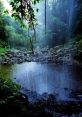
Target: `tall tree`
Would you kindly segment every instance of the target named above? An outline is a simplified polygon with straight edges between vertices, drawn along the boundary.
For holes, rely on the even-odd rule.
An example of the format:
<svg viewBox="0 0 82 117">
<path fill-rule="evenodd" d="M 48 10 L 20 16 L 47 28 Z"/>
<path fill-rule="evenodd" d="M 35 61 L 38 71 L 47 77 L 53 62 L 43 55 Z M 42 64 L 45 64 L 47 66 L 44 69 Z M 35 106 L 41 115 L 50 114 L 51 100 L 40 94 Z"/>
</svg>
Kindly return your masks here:
<svg viewBox="0 0 82 117">
<path fill-rule="evenodd" d="M 20 24 L 24 24 L 25 22 L 25 25 L 27 21 L 28 24 L 28 28 L 31 28 L 29 29 L 34 31 L 32 38 L 36 39 L 36 31 L 35 30 L 36 20 L 34 12 L 33 5 L 34 5 L 40 1 L 38 0 L 11 0 L 13 1 L 9 4 L 12 5 L 12 12 L 13 10 L 12 16 L 14 16 L 16 20 L 18 20 L 22 23 Z M 32 42 L 31 40 L 30 42 Z"/>
<path fill-rule="evenodd" d="M 46 33 L 46 0 L 45 1 L 45 35 Z"/>
</svg>

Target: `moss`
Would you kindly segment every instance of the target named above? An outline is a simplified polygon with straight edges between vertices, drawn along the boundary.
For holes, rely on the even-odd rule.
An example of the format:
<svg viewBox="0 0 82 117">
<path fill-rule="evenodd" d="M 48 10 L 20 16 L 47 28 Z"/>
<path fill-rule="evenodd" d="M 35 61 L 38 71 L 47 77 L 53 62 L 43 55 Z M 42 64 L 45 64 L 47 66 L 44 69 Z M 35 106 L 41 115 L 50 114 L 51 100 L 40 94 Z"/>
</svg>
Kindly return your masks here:
<svg viewBox="0 0 82 117">
<path fill-rule="evenodd" d="M 6 53 L 7 49 L 8 48 L 4 48 L 0 47 L 0 55 L 4 55 Z"/>
<path fill-rule="evenodd" d="M 19 86 L 18 85 L 14 83 L 9 79 L 0 78 L 0 111 L 1 115 L 5 116 L 4 115 L 5 113 L 7 117 L 11 116 L 15 116 L 14 115 L 18 117 L 18 116 L 23 117 L 21 116 L 23 112 L 24 110 L 25 112 L 26 106 L 27 105 L 25 105 L 22 97 L 19 92 Z"/>
<path fill-rule="evenodd" d="M 16 95 L 18 95 L 19 85 L 18 85 L 14 83 L 9 79 L 0 78 L 0 100 L 2 100 L 8 98 L 10 97 L 8 96 L 12 96 L 12 97 Z"/>
</svg>

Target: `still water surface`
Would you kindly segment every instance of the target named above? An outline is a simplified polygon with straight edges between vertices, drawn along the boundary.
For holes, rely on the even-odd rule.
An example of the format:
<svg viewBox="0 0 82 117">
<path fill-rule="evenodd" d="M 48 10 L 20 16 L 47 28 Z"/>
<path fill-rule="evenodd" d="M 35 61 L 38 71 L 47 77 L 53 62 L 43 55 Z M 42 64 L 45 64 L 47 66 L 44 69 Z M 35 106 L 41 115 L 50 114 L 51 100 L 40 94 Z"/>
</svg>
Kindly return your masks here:
<svg viewBox="0 0 82 117">
<path fill-rule="evenodd" d="M 35 91 L 40 94 L 47 92 L 47 93 L 52 94 L 57 94 L 60 99 L 65 99 L 69 97 L 69 94 L 71 91 L 72 90 L 82 89 L 82 70 L 78 67 L 63 65 L 46 64 L 44 64 L 33 62 L 24 62 L 26 63 L 11 65 L 0 65 L 0 76 L 5 77 L 5 78 L 8 77 L 13 79 L 13 80 L 21 85 L 21 87 L 25 88 L 27 91 L 27 89 L 31 91 Z"/>
</svg>

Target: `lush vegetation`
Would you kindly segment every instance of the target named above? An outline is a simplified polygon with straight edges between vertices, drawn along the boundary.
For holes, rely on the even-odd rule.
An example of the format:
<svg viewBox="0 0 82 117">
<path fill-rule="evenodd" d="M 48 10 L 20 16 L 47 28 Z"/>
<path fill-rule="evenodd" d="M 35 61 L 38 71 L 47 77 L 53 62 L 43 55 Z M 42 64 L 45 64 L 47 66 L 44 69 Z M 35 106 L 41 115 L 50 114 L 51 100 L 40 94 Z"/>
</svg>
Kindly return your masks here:
<svg viewBox="0 0 82 117">
<path fill-rule="evenodd" d="M 1 70 L 0 72 L 0 114 L 3 116 L 7 115 L 5 116 L 8 117 L 32 117 L 45 116 L 52 117 L 50 113 L 44 111 L 43 108 L 43 104 L 37 104 L 39 103 L 32 105 L 34 104 L 29 103 L 28 98 L 24 95 L 19 92 L 20 86 L 13 82 L 12 81 L 12 80 L 7 77 L 3 77 L 6 75 L 4 73 L 1 78 Z"/>
<path fill-rule="evenodd" d="M 3 6 L 3 5 L 0 1 L 0 47 L 15 48 L 20 49 L 21 47 L 29 49 L 31 48 L 33 42 L 31 38 L 34 36 L 29 36 L 28 31 L 28 26 L 23 25 L 23 23 L 24 22 L 20 21 L 22 23 L 18 23 L 19 20 L 17 16 L 17 21 L 15 21 L 17 14 L 16 17 L 14 12 L 13 14 L 11 15 L 15 17 L 13 18 L 9 15 L 8 14 L 8 13 Z M 13 2 L 9 4 L 14 4 Z M 14 7 L 16 6 L 13 6 L 13 9 L 15 9 Z"/>
<path fill-rule="evenodd" d="M 73 57 L 80 62 L 82 62 L 82 0 L 76 0 L 76 2 L 75 3 L 71 3 L 72 0 L 60 0 L 56 1 L 56 3 L 49 6 L 48 2 L 43 0 L 13 0 L 8 3 L 12 6 L 12 12 L 10 16 L 9 13 L 4 7 L 3 2 L 0 1 L 0 58 L 1 56 L 3 57 L 7 51 L 10 51 L 14 49 L 19 50 L 23 50 L 28 51 L 33 55 L 37 47 L 41 48 L 42 50 L 44 47 L 43 53 L 40 54 L 46 53 L 47 49 L 46 50 L 47 47 L 52 48 L 54 48 L 54 46 L 57 46 L 62 52 L 65 46 L 68 50 L 70 45 L 74 50 L 74 46 L 77 50 L 75 52 Z M 41 111 L 43 105 L 39 106 L 39 109 L 38 114 L 34 112 L 37 112 L 38 108 L 32 107 L 33 106 L 28 104 L 28 99 L 25 98 L 27 97 L 22 97 L 22 96 L 19 92 L 20 86 L 19 86 L 11 81 L 7 75 L 6 70 L 9 70 L 5 68 L 6 79 L 0 68 L 0 112 L 4 117 L 4 112 L 6 112 L 6 116 L 11 117 L 25 117 L 29 116 L 30 117 L 30 115 L 33 111 L 33 117 L 37 117 L 42 114 L 46 116 L 46 112 L 45 114 L 42 109 Z M 43 19 L 43 16 L 42 19 L 38 19 L 36 14 L 39 13 L 39 9 L 35 6 L 40 3 L 43 5 L 45 5 L 43 15 L 45 15 Z M 7 53 L 11 56 L 7 60 L 10 61 L 12 55 L 13 57 L 15 55 L 13 54 Z M 19 61 L 21 57 L 19 56 L 19 59 L 17 58 Z M 24 55 L 27 56 L 26 52 Z M 58 53 L 62 55 L 63 51 L 62 53 Z M 55 49 L 51 49 L 53 50 L 55 51 Z M 37 21 L 40 20 L 40 22 Z M 37 53 L 36 56 L 38 56 Z M 63 47 L 61 48 L 58 47 Z M 57 52 L 60 50 L 56 51 Z M 21 53 L 18 54 L 20 55 Z M 32 111 L 30 110 L 33 109 Z"/>
<path fill-rule="evenodd" d="M 35 11 L 39 12 L 39 9 L 32 6 L 43 1 L 35 0 L 28 2 L 16 0 L 13 0 L 10 4 L 12 7 L 12 18 L 9 14 L 8 16 L 8 11 L 5 11 L 5 8 L 4 8 L 2 3 L 0 2 L 0 38 L 1 44 L 0 43 L 1 48 L 2 46 L 10 48 L 21 48 L 21 47 L 29 49 L 33 51 L 34 47 L 38 45 L 41 47 L 43 47 L 47 45 L 51 47 L 52 47 L 59 44 L 64 44 L 68 40 L 72 38 L 78 38 L 78 35 L 81 35 L 82 32 L 81 31 L 82 20 L 81 15 L 82 4 L 80 0 L 75 3 L 73 7 L 76 12 L 72 20 L 70 26 L 68 21 L 72 16 L 69 17 L 69 13 L 70 11 L 69 7 L 72 7 L 72 3 L 66 0 L 65 4 L 63 1 L 61 3 L 60 1 L 55 4 L 58 4 L 58 8 L 54 3 L 51 7 L 53 9 L 49 8 L 48 3 L 45 3 L 47 8 L 47 10 L 44 14 L 46 13 L 47 15 L 48 21 L 45 17 L 46 21 L 43 23 L 46 23 L 46 37 L 45 35 L 43 27 L 44 24 L 40 26 L 39 23 L 37 26 L 37 22 L 38 18 L 36 16 Z M 66 17 L 68 17 L 69 18 L 67 21 Z M 63 12 L 61 13 L 61 10 Z M 49 18 L 50 16 L 51 18 L 51 19 Z M 53 11 L 55 10 L 56 12 Z M 81 42 L 80 40 L 79 43 Z M 80 45 L 81 47 L 81 44 Z"/>
</svg>

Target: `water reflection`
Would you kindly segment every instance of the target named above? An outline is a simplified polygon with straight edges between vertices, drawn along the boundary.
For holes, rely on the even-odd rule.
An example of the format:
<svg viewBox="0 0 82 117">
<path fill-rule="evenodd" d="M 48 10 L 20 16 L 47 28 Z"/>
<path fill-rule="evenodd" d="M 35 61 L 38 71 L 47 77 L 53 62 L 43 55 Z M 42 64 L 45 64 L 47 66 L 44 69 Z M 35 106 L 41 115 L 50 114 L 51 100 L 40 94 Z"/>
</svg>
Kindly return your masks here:
<svg viewBox="0 0 82 117">
<path fill-rule="evenodd" d="M 26 89 L 28 89 L 32 91 L 36 91 L 37 93 L 41 94 L 45 92 L 49 93 L 50 95 L 51 93 L 56 94 L 54 93 L 58 94 L 58 95 L 60 99 L 64 99 L 64 100 L 69 97 L 69 92 L 72 90 L 76 90 L 77 88 L 79 89 L 81 88 L 82 90 L 82 74 L 80 70 L 77 71 L 78 68 L 75 69 L 73 66 L 60 65 L 48 64 L 42 64 L 34 62 L 28 62 L 30 63 L 15 64 L 17 65 L 8 66 L 2 67 L 4 66 L 0 66 L 0 71 L 1 71 L 0 75 L 2 72 L 4 75 L 3 74 L 4 78 L 7 73 L 9 75 L 6 77 L 11 77 L 14 81 L 19 83 L 20 85 Z"/>
<path fill-rule="evenodd" d="M 0 65 L 0 78 L 10 78 L 11 76 L 12 66 L 10 65 Z"/>
<path fill-rule="evenodd" d="M 14 73 L 13 71 L 13 76 L 11 77 L 16 78 L 16 80 L 19 84 L 26 89 L 28 89 L 32 91 L 35 91 L 41 94 L 45 92 L 49 93 L 53 93 L 54 95 L 54 93 L 58 94 L 60 98 L 64 99 L 68 97 L 69 95 L 69 93 L 71 89 L 74 90 L 78 88 L 82 88 L 82 82 L 81 77 L 82 75 L 79 75 L 72 66 L 70 67 L 69 67 L 65 65 L 62 66 L 62 65 L 57 66 L 52 64 L 43 64 L 32 62 L 28 63 L 25 63 L 18 65 L 15 66 L 15 69 L 13 69 Z"/>
</svg>

